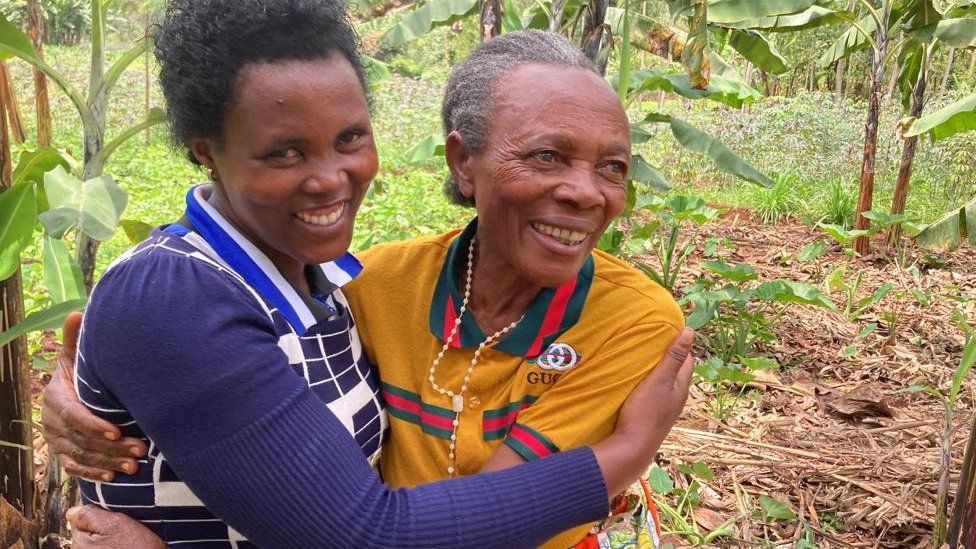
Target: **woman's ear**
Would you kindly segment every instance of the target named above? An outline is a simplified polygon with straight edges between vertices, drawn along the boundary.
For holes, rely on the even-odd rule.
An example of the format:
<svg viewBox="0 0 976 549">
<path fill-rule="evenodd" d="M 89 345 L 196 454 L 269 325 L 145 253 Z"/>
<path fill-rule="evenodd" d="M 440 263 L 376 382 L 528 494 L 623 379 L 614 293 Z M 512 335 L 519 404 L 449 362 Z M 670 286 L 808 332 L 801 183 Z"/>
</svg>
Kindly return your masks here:
<svg viewBox="0 0 976 549">
<path fill-rule="evenodd" d="M 216 145 L 212 139 L 195 137 L 188 140 L 188 146 L 191 154 L 197 161 L 201 165 L 209 169 L 211 180 L 215 182 L 220 181 L 220 176 L 214 156 L 214 152 Z"/>
<path fill-rule="evenodd" d="M 453 178 L 461 195 L 468 198 L 474 198 L 473 157 L 465 141 L 457 131 L 453 131 L 447 137 L 445 143 L 445 157 Z"/>
</svg>

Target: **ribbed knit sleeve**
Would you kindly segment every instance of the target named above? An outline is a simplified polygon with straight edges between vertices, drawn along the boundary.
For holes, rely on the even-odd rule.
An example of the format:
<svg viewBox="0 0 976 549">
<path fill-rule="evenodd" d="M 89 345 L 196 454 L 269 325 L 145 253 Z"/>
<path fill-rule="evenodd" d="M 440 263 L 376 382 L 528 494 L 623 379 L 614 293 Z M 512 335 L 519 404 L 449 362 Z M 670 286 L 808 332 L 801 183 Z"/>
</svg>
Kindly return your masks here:
<svg viewBox="0 0 976 549">
<path fill-rule="evenodd" d="M 212 512 L 260 547 L 530 547 L 571 526 L 600 519 L 607 511 L 607 492 L 593 452 L 585 447 L 501 472 L 439 482 L 407 490 L 390 490 L 381 483 L 345 427 L 288 364 L 266 312 L 239 282 L 212 266 L 180 256 L 156 253 L 111 269 L 98 284 L 86 313 L 80 350 L 85 357 L 84 382 L 124 408 L 163 453 L 175 473 Z"/>
<path fill-rule="evenodd" d="M 435 548 L 536 547 L 559 531 L 606 516 L 606 488 L 591 449 L 581 448 L 500 472 L 442 481 L 411 489 L 389 490 L 366 464 L 359 449 L 321 402 L 306 391 L 299 391 L 272 413 L 235 435 L 194 454 L 172 459 L 172 465 L 212 511 L 262 547 L 398 547 Z"/>
</svg>

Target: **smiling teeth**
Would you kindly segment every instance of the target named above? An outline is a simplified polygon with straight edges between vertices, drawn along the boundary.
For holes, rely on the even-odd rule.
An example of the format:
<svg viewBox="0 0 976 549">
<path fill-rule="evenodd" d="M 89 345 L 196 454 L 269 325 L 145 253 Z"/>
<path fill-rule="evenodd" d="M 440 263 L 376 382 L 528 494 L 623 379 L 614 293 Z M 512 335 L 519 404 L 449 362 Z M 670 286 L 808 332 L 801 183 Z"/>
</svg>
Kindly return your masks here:
<svg viewBox="0 0 976 549">
<path fill-rule="evenodd" d="M 550 225 L 535 223 L 532 225 L 539 231 L 556 239 L 565 245 L 576 245 L 587 239 L 588 233 L 564 229 Z"/>
<path fill-rule="evenodd" d="M 296 217 L 302 221 L 308 224 L 320 226 L 328 226 L 337 222 L 340 218 L 344 210 L 344 206 L 341 206 L 332 213 L 325 215 L 310 215 L 297 212 Z"/>
</svg>

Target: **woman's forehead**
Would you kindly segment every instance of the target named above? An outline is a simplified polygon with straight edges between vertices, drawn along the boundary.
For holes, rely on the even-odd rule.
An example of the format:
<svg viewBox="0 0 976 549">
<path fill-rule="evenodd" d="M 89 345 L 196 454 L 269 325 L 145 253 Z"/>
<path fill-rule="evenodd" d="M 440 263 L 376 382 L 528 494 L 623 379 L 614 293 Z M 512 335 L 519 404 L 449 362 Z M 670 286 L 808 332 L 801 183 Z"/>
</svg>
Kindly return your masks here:
<svg viewBox="0 0 976 549">
<path fill-rule="evenodd" d="M 500 131 L 512 136 L 521 136 L 528 139 L 544 136 L 548 139 L 574 142 L 586 135 L 629 148 L 629 126 L 626 115 L 617 95 L 601 77 L 589 71 L 565 67 L 533 64 L 518 68 L 510 73 L 497 84 L 489 108 L 489 134 Z"/>
</svg>

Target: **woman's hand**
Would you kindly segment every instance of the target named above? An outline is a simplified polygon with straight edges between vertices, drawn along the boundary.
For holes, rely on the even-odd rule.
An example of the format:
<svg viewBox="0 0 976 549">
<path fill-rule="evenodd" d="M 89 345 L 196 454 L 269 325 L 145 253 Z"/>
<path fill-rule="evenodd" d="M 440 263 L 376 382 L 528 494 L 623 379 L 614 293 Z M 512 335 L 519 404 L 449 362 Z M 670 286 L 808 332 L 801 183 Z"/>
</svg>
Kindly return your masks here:
<svg viewBox="0 0 976 549">
<path fill-rule="evenodd" d="M 68 509 L 66 515 L 72 526 L 71 549 L 166 549 L 166 544 L 156 534 L 135 519 L 120 513 L 111 512 L 93 505 Z"/>
<path fill-rule="evenodd" d="M 80 402 L 74 388 L 73 366 L 77 350 L 77 343 L 82 316 L 75 312 L 66 319 L 64 327 L 64 340 L 62 349 L 58 354 L 58 366 L 44 392 L 44 399 L 41 411 L 42 431 L 52 454 L 56 454 L 65 470 L 70 474 L 94 480 L 111 481 L 114 477 L 115 472 L 134 473 L 138 466 L 135 458 L 146 455 L 148 448 L 144 442 L 136 438 L 122 437 L 118 427 L 96 416 Z"/>
<path fill-rule="evenodd" d="M 690 328 L 685 328 L 671 344 L 663 359 L 636 387 L 621 408 L 615 431 L 608 437 L 593 447 L 605 479 L 609 494 L 618 494 L 644 473 L 680 414 L 687 398 L 694 360 L 691 350 L 695 334 Z"/>
</svg>

